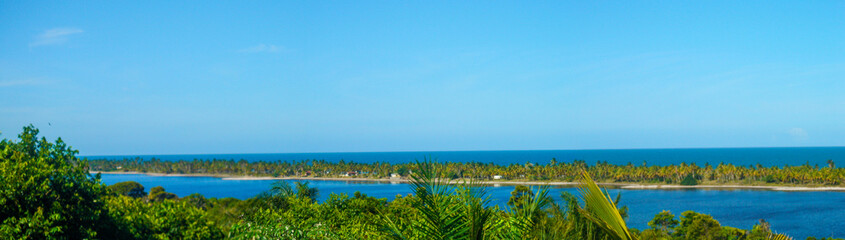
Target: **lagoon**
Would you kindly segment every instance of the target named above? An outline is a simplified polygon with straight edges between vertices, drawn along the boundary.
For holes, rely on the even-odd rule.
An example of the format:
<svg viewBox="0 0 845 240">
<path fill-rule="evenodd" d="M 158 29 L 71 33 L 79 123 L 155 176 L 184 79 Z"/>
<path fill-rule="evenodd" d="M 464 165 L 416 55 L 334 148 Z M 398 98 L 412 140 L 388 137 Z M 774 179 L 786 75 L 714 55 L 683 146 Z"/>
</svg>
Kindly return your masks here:
<svg viewBox="0 0 845 240">
<path fill-rule="evenodd" d="M 621 205 L 629 207 L 629 226 L 641 229 L 647 228 L 647 223 L 656 214 L 663 210 L 669 210 L 677 216 L 684 211 L 690 210 L 711 215 L 724 225 L 748 229 L 760 219 L 766 219 L 776 231 L 801 239 L 811 236 L 822 237 L 845 237 L 845 222 L 841 221 L 845 214 L 845 192 L 789 192 L 741 189 L 731 190 L 710 190 L 694 189 L 672 190 L 644 190 L 608 189 L 614 197 L 618 192 L 622 194 Z M 274 180 L 228 180 L 212 177 L 154 176 L 139 174 L 102 174 L 102 180 L 106 185 L 124 181 L 137 181 L 148 189 L 157 186 L 162 186 L 168 191 L 176 194 L 181 197 L 194 193 L 199 193 L 207 197 L 246 199 L 269 189 Z M 411 191 L 408 184 L 362 181 L 310 181 L 311 185 L 319 189 L 318 201 L 324 201 L 330 193 L 351 195 L 357 191 L 372 196 L 392 200 L 398 194 L 408 195 Z M 504 206 L 513 190 L 513 186 L 493 186 L 488 191 L 494 204 Z M 577 194 L 576 188 L 557 187 L 552 189 L 551 195 L 559 199 L 560 193 L 564 191 Z"/>
</svg>

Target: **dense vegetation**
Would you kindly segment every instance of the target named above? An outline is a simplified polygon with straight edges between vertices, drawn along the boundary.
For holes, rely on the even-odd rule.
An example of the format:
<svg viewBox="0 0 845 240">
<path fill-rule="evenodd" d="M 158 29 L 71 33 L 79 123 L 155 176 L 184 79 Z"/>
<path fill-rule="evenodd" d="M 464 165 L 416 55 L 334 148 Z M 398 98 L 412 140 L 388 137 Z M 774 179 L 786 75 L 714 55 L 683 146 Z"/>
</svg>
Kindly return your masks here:
<svg viewBox="0 0 845 240">
<path fill-rule="evenodd" d="M 788 185 L 808 185 L 841 186 L 845 180 L 845 168 L 836 168 L 832 160 L 828 160 L 828 165 L 823 167 L 806 164 L 798 166 L 764 167 L 759 164 L 755 166 L 740 166 L 725 164 L 699 166 L 695 164 L 686 164 L 662 166 L 615 165 L 604 162 L 589 166 L 585 161 L 559 162 L 553 158 L 549 164 L 513 164 L 505 166 L 488 163 L 464 163 L 454 162 L 438 164 L 444 175 L 453 179 L 491 180 L 497 175 L 506 180 L 561 181 L 577 181 L 580 177 L 580 171 L 585 170 L 599 182 L 671 184 L 690 185 L 703 184 Z M 96 159 L 91 161 L 91 169 L 95 171 L 128 171 L 158 173 L 237 175 L 287 177 L 335 177 L 349 175 L 365 178 L 387 178 L 394 174 L 405 177 L 409 176 L 416 164 L 395 164 L 380 162 L 369 164 L 343 161 L 331 162 L 322 160 L 257 162 L 226 160 L 225 159 L 165 161 L 154 159 L 147 160 L 136 158 L 118 160 Z"/>
<path fill-rule="evenodd" d="M 318 191 L 304 183 L 277 182 L 266 192 L 247 200 L 206 198 L 198 194 L 179 197 L 158 186 L 146 192 L 144 186 L 134 182 L 127 182 L 106 186 L 100 182 L 100 175 L 90 175 L 87 162 L 76 157 L 76 153 L 59 139 L 54 143 L 36 137 L 38 130 L 26 126 L 17 143 L 6 139 L 0 142 L 0 238 L 5 239 L 788 239 L 782 235 L 774 234 L 764 220 L 748 230 L 722 226 L 709 215 L 686 211 L 678 219 L 670 212 L 660 212 L 649 224 L 650 228 L 642 231 L 626 227 L 625 221 L 626 209 L 617 207 L 618 195 L 615 201 L 597 186 L 587 171 L 580 171 L 580 196 L 562 193 L 563 202 L 552 202 L 547 188 L 516 187 L 507 208 L 503 209 L 489 203 L 485 188 L 472 182 L 456 185 L 446 185 L 447 165 L 425 162 L 415 165 L 408 165 L 414 194 L 397 197 L 391 201 L 371 197 L 358 193 L 351 196 L 330 193 L 328 200 L 321 203 L 315 201 Z"/>
</svg>

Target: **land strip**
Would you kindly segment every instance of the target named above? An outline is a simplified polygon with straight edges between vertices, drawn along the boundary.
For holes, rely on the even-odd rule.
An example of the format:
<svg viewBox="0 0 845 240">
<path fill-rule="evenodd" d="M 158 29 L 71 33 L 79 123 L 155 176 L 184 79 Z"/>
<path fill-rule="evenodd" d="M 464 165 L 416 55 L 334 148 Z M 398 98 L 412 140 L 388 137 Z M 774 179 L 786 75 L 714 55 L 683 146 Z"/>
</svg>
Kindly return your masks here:
<svg viewBox="0 0 845 240">
<path fill-rule="evenodd" d="M 845 192 L 845 187 L 829 187 L 801 186 L 771 186 L 749 185 L 696 185 L 686 186 L 682 185 L 660 184 L 625 183 L 614 182 L 612 183 L 597 183 L 600 185 L 611 188 L 630 189 L 667 190 L 690 189 L 711 189 L 718 190 L 741 189 L 749 189 L 779 191 L 838 191 Z M 220 178 L 224 180 L 302 180 L 325 181 L 357 181 L 380 182 L 405 183 L 409 181 L 407 178 L 377 178 L 331 177 L 274 177 L 252 176 L 244 176 L 213 174 L 167 174 L 163 173 L 125 172 L 107 172 L 91 171 L 92 174 L 100 173 L 105 174 L 143 174 L 152 176 L 193 177 L 211 177 Z M 497 180 L 493 181 L 476 181 L 474 183 L 490 185 L 536 185 L 567 186 L 574 187 L 578 185 L 578 182 L 555 181 L 530 181 L 508 180 Z M 461 183 L 466 181 L 460 180 L 451 180 L 450 183 Z"/>
</svg>

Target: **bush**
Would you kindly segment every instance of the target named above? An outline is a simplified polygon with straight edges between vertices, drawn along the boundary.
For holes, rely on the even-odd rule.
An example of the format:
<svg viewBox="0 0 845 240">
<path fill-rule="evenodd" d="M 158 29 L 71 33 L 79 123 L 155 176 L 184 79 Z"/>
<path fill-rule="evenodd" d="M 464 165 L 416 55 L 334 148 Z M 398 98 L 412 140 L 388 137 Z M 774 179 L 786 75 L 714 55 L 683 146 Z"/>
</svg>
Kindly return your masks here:
<svg viewBox="0 0 845 240">
<path fill-rule="evenodd" d="M 205 211 L 194 206 L 190 202 L 170 201 L 147 202 L 142 199 L 137 199 L 125 196 L 118 196 L 107 199 L 108 211 L 113 224 L 109 231 L 104 231 L 101 235 L 106 239 L 222 239 L 224 235 L 221 229 L 205 217 Z"/>
<path fill-rule="evenodd" d="M 777 182 L 777 179 L 775 178 L 771 175 L 767 175 L 764 179 L 765 182 L 768 183 L 773 183 Z"/>
<path fill-rule="evenodd" d="M 22 133 L 18 135 L 20 141 L 0 140 L 0 215 L 3 219 L 0 225 L 0 235 L 13 239 L 84 239 L 97 238 L 98 229 L 107 218 L 103 198 L 107 193 L 106 186 L 100 183 L 99 175 L 91 176 L 88 172 L 88 162 L 76 157 L 77 151 L 70 148 L 59 138 L 53 144 L 42 138 L 38 139 L 37 134 L 40 132 L 31 125 L 24 128 Z"/>
<path fill-rule="evenodd" d="M 689 186 L 696 185 L 698 184 L 698 180 L 691 174 L 689 174 L 681 181 L 680 185 Z"/>
<path fill-rule="evenodd" d="M 143 190 L 145 190 L 144 186 L 134 181 L 124 181 L 126 182 L 121 182 L 108 186 L 108 188 L 111 192 L 115 194 L 127 196 L 135 198 L 145 197 L 148 194 Z"/>
</svg>

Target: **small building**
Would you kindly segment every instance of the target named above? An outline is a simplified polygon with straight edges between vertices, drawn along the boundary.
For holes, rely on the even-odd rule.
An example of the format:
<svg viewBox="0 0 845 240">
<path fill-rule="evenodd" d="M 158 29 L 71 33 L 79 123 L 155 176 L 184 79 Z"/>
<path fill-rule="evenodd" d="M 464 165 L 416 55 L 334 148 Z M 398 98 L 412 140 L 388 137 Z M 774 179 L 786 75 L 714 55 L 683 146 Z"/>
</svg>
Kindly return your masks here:
<svg viewBox="0 0 845 240">
<path fill-rule="evenodd" d="M 503 178 L 503 176 L 499 175 L 494 175 L 493 178 L 495 180 L 499 180 Z"/>
<path fill-rule="evenodd" d="M 357 176 L 358 174 L 358 173 L 354 171 L 350 171 L 345 173 L 344 172 L 343 176 Z"/>
</svg>

